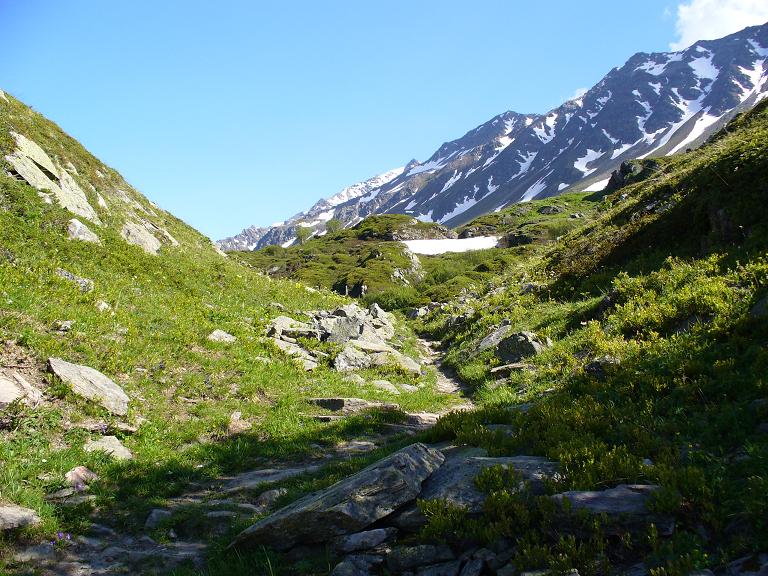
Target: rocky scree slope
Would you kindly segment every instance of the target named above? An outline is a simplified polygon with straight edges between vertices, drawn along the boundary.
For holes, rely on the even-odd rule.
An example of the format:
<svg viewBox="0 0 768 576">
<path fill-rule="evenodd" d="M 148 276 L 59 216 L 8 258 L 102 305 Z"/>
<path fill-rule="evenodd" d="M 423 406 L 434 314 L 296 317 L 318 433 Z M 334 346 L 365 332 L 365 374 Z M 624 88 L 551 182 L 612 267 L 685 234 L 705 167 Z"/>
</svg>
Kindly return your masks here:
<svg viewBox="0 0 768 576">
<path fill-rule="evenodd" d="M 339 219 L 349 226 L 372 214 L 401 213 L 454 227 L 480 216 L 520 202 L 556 195 L 569 189 L 602 188 L 613 170 L 624 160 L 677 153 L 696 146 L 737 112 L 753 106 L 767 95 L 768 24 L 749 28 L 718 40 L 700 41 L 679 53 L 638 53 L 608 74 L 582 96 L 542 115 L 505 112 L 456 140 L 442 145 L 425 163 L 411 161 L 400 174 L 376 186 L 365 195 L 337 205 L 323 217 Z M 224 250 L 261 248 L 279 238 L 281 243 L 291 240 L 291 232 L 281 225 L 255 238 L 249 231 L 218 243 Z M 312 226 L 322 231 L 321 222 L 312 222 Z"/>
</svg>

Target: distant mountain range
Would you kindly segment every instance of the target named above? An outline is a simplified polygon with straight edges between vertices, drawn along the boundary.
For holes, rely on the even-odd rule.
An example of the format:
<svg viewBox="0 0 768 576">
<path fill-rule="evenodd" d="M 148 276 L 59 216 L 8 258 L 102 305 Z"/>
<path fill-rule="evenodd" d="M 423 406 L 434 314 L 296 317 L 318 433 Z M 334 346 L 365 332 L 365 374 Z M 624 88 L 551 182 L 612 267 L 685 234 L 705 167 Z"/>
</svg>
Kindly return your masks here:
<svg viewBox="0 0 768 576">
<path fill-rule="evenodd" d="M 624 160 L 673 154 L 697 146 L 734 115 L 768 97 L 768 23 L 712 41 L 700 41 L 680 52 L 635 54 L 623 66 L 615 68 L 586 93 L 543 115 L 505 112 L 441 147 L 425 163 L 413 160 L 406 165 L 347 188 L 286 221 L 267 227 L 250 227 L 235 236 L 217 242 L 224 250 L 251 250 L 274 244 L 289 245 L 295 240 L 297 226 L 308 226 L 321 235 L 328 220 L 336 217 L 348 227 L 375 213 L 401 213 L 453 227 L 518 202 L 555 195 L 570 189 L 601 190 L 613 170 Z"/>
</svg>

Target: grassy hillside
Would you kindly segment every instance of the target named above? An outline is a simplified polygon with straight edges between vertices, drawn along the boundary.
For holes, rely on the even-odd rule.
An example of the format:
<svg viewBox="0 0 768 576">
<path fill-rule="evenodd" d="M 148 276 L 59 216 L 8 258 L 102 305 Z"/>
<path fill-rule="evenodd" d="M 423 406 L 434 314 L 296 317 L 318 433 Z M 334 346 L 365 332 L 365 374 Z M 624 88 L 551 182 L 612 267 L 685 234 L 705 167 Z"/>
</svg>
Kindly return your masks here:
<svg viewBox="0 0 768 576">
<path fill-rule="evenodd" d="M 309 240 L 303 245 L 285 248 L 274 246 L 251 252 L 239 252 L 231 254 L 272 277 L 293 279 L 312 286 L 323 287 L 379 304 L 390 310 L 419 306 L 435 301 L 444 302 L 459 296 L 464 291 L 478 289 L 520 260 L 528 261 L 559 237 L 581 226 L 603 208 L 601 200 L 583 192 L 550 199 L 532 202 L 479 218 L 457 231 L 461 237 L 486 235 L 499 236 L 503 246 L 511 244 L 510 249 L 493 249 L 464 253 L 449 253 L 437 256 L 415 256 L 409 253 L 399 240 L 449 237 L 441 226 L 419 222 L 405 215 L 383 215 L 370 217 L 352 228 Z"/>
<path fill-rule="evenodd" d="M 44 521 L 21 534 L 22 541 L 48 540 L 58 531 L 81 534 L 91 520 L 108 521 L 116 528 L 130 532 L 142 525 L 148 511 L 191 484 L 249 468 L 263 457 L 306 460 L 320 449 L 376 428 L 376 419 L 324 423 L 304 414 L 312 411 L 306 398 L 335 395 L 393 400 L 392 393 L 351 383 L 325 364 L 309 374 L 263 337 L 267 322 L 284 313 L 301 319 L 303 310 L 333 308 L 346 300 L 330 292 L 313 290 L 290 280 L 274 280 L 217 252 L 207 238 L 147 201 L 115 172 L 99 162 L 52 123 L 11 98 L 0 101 L 0 150 L 5 157 L 16 149 L 14 131 L 37 143 L 58 166 L 66 166 L 96 209 L 100 224 L 81 218 L 100 239 L 99 244 L 67 239 L 67 226 L 73 214 L 55 202 L 45 203 L 36 189 L 15 177 L 11 161 L 0 161 L 0 368 L 18 371 L 45 395 L 41 406 L 29 407 L 17 402 L 0 411 L 0 503 L 11 502 L 34 509 Z M 127 418 L 119 418 L 77 396 L 45 370 L 49 356 L 96 368 L 114 380 L 131 397 Z M 54 503 L 45 496 L 64 487 L 64 474 L 76 465 L 85 465 L 101 477 L 90 492 L 96 499 L 74 507 Z M 176 246 L 159 233 L 163 245 L 156 256 L 126 242 L 120 233 L 124 222 L 148 220 L 178 241 Z M 122 463 L 83 448 L 87 440 L 101 437 L 100 427 L 114 433 L 134 453 L 134 460 Z M 404 409 L 437 408 L 447 401 L 428 386 L 396 398 Z M 404 382 L 429 384 L 433 376 L 414 378 L 382 368 L 363 372 L 364 377 L 394 376 Z M 87 292 L 56 273 L 59 268 L 92 281 L 93 289 Z M 16 535 L 0 537 L 0 573 L 9 557 Z M 211 342 L 207 335 L 219 328 L 237 337 L 234 343 Z M 230 423 L 236 411 L 247 430 L 232 431 Z M 404 331 L 397 337 L 406 343 L 413 337 Z M 64 321 L 72 321 L 70 330 L 59 329 Z"/>
<path fill-rule="evenodd" d="M 627 566 L 642 560 L 656 574 L 688 574 L 695 569 L 717 566 L 768 546 L 768 385 L 766 381 L 768 329 L 765 299 L 768 294 L 768 191 L 764 175 L 768 169 L 768 103 L 738 118 L 699 151 L 658 161 L 654 172 L 603 198 L 609 208 L 583 227 L 567 235 L 540 258 L 523 263 L 496 282 L 504 287 L 479 291 L 464 302 L 453 302 L 420 321 L 421 331 L 444 340 L 448 361 L 474 387 L 484 409 L 442 419 L 432 438 L 485 446 L 493 453 L 545 455 L 560 462 L 564 475 L 550 491 L 602 489 L 624 483 L 655 483 L 663 486 L 655 501 L 655 511 L 672 515 L 675 525 L 671 535 L 660 536 L 660 526 L 637 534 L 608 532 L 597 524 L 577 530 L 561 530 L 544 500 L 514 494 L 515 479 L 492 475 L 483 482 L 490 495 L 483 519 L 459 521 L 459 510 L 434 509 L 430 537 L 491 541 L 503 535 L 516 547 L 514 562 L 518 569 L 549 567 L 556 569 L 578 568 L 580 574 L 604 573 L 612 565 Z M 490 369 L 504 363 L 490 350 L 476 354 L 478 342 L 505 321 L 513 331 L 531 331 L 554 342 L 540 354 L 524 358 L 522 368 L 495 375 Z M 514 423 L 514 433 L 507 436 L 487 431 L 485 423 Z M 461 324 L 451 320 L 470 308 L 469 318 Z M 530 402 L 524 414 L 506 408 Z M 535 290 L 522 285 L 534 281 Z"/>
</svg>

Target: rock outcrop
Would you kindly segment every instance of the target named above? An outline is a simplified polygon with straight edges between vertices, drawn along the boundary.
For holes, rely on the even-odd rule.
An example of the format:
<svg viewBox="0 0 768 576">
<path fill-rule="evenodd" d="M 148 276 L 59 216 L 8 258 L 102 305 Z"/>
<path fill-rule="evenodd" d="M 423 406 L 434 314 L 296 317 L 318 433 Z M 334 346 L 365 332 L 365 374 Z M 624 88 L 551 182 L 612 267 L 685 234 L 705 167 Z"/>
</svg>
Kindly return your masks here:
<svg viewBox="0 0 768 576">
<path fill-rule="evenodd" d="M 40 519 L 36 513 L 30 509 L 11 504 L 0 504 L 0 533 L 4 531 L 16 529 L 34 525 L 39 523 Z"/>
<path fill-rule="evenodd" d="M 330 311 L 321 311 L 309 312 L 310 320 L 305 323 L 286 316 L 279 316 L 270 323 L 267 332 L 273 343 L 286 353 L 299 359 L 307 371 L 317 367 L 320 361 L 318 354 L 305 349 L 297 342 L 297 338 L 307 338 L 341 345 L 343 348 L 333 361 L 336 371 L 347 372 L 377 366 L 393 365 L 408 373 L 417 374 L 421 373 L 421 364 L 398 351 L 387 342 L 395 336 L 394 318 L 374 303 L 368 309 L 364 309 L 355 304 L 349 304 Z"/>
</svg>

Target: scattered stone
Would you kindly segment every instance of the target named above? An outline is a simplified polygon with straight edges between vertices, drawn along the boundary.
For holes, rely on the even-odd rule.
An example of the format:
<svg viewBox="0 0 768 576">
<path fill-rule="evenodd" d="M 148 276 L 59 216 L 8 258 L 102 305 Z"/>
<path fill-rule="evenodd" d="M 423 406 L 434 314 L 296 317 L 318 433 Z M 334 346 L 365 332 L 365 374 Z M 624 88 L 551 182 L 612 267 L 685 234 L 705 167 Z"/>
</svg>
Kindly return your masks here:
<svg viewBox="0 0 768 576">
<path fill-rule="evenodd" d="M 67 230 L 67 235 L 70 240 L 78 240 L 97 244 L 101 244 L 100 238 L 79 220 L 74 218 L 69 220 Z"/>
<path fill-rule="evenodd" d="M 353 552 L 369 550 L 394 537 L 397 533 L 396 528 L 378 528 L 375 529 L 339 537 L 334 541 L 335 547 L 338 552 L 347 554 Z"/>
<path fill-rule="evenodd" d="M 20 563 L 33 562 L 43 562 L 51 559 L 55 557 L 55 546 L 50 542 L 40 544 L 26 547 L 17 552 L 13 557 L 15 561 Z"/>
<path fill-rule="evenodd" d="M 596 358 L 584 366 L 585 373 L 599 380 L 603 380 L 607 377 L 608 371 L 614 367 L 620 365 L 620 359 L 609 355 L 605 355 Z"/>
<path fill-rule="evenodd" d="M 94 289 L 94 284 L 92 280 L 84 278 L 77 276 L 66 270 L 59 268 L 57 268 L 55 272 L 58 276 L 67 280 L 77 285 L 82 293 L 88 293 Z"/>
<path fill-rule="evenodd" d="M 288 492 L 286 488 L 277 488 L 275 489 L 268 490 L 259 495 L 255 502 L 257 509 L 261 512 L 270 508 L 274 505 L 276 501 Z"/>
<path fill-rule="evenodd" d="M 346 382 L 360 386 L 365 385 L 366 382 L 364 378 L 357 374 L 352 373 L 344 376 L 342 380 Z"/>
<path fill-rule="evenodd" d="M 217 329 L 208 335 L 207 340 L 214 342 L 233 343 L 238 339 L 236 337 L 220 329 Z"/>
<path fill-rule="evenodd" d="M 171 511 L 162 509 L 153 509 L 148 516 L 145 522 L 144 527 L 149 530 L 152 530 L 156 528 L 163 522 L 171 518 L 173 515 Z"/>
<path fill-rule="evenodd" d="M 518 362 L 514 362 L 516 363 L 507 364 L 495 367 L 490 370 L 491 374 L 499 376 L 506 376 L 510 375 L 513 371 L 535 371 L 537 366 L 530 364 Z"/>
<path fill-rule="evenodd" d="M 764 296 L 751 308 L 749 312 L 749 316 L 754 319 L 760 319 L 768 317 L 768 296 Z"/>
<path fill-rule="evenodd" d="M 399 395 L 400 392 L 390 381 L 381 379 L 373 380 L 370 384 L 374 387 L 383 391 L 389 392 L 394 395 Z"/>
<path fill-rule="evenodd" d="M 22 399 L 26 405 L 34 406 L 42 401 L 42 393 L 34 387 L 20 374 L 14 371 L 5 371 L 0 368 L 0 409 L 17 400 Z"/>
<path fill-rule="evenodd" d="M 415 546 L 405 546 L 394 548 L 387 557 L 387 566 L 389 570 L 395 573 L 401 573 L 405 571 L 441 562 L 450 561 L 454 559 L 454 554 L 448 546 L 444 545 L 417 545 Z"/>
<path fill-rule="evenodd" d="M 540 292 L 545 289 L 546 286 L 541 284 L 535 283 L 526 283 L 521 285 L 520 292 L 522 295 L 536 293 Z"/>
<path fill-rule="evenodd" d="M 561 213 L 564 211 L 561 207 L 552 205 L 546 205 L 548 206 L 543 206 L 538 209 L 538 213 L 545 215 L 552 215 Z"/>
<path fill-rule="evenodd" d="M 129 449 L 124 446 L 116 436 L 104 436 L 96 440 L 88 440 L 84 446 L 84 451 L 89 452 L 102 451 L 106 453 L 116 460 L 128 460 L 133 459 L 133 456 Z"/>
<path fill-rule="evenodd" d="M 92 368 L 67 362 L 57 358 L 49 358 L 48 363 L 50 371 L 70 386 L 75 393 L 88 399 L 97 402 L 113 414 L 122 416 L 127 414 L 129 399 L 123 390 L 113 381 L 100 372 Z"/>
<path fill-rule="evenodd" d="M 285 316 L 277 316 L 270 324 L 267 330 L 267 335 L 276 337 L 287 336 L 292 338 L 318 336 L 318 331 L 310 325 Z"/>
<path fill-rule="evenodd" d="M 33 510 L 12 504 L 0 504 L 0 532 L 21 528 L 38 524 L 41 520 Z"/>
<path fill-rule="evenodd" d="M 65 333 L 71 331 L 74 321 L 70 320 L 66 320 L 64 321 L 60 320 L 56 320 L 53 324 L 53 329 L 58 332 Z"/>
<path fill-rule="evenodd" d="M 317 360 L 305 350 L 296 344 L 273 338 L 270 341 L 288 355 L 298 359 L 306 371 L 314 370 L 318 365 Z"/>
<path fill-rule="evenodd" d="M 444 458 L 441 453 L 422 444 L 413 444 L 318 493 L 310 494 L 283 508 L 245 530 L 236 539 L 231 546 L 249 546 L 265 544 L 280 550 L 287 550 L 297 543 L 308 544 L 331 541 L 335 537 L 359 531 L 396 510 L 404 504 L 416 498 L 420 491 L 422 482 L 440 466 Z"/>
<path fill-rule="evenodd" d="M 474 352 L 475 355 L 492 348 L 496 348 L 503 339 L 512 331 L 512 327 L 508 324 L 503 324 L 482 339 Z"/>
<path fill-rule="evenodd" d="M 575 213 L 571 213 L 569 216 L 570 219 L 581 219 L 585 217 L 586 216 L 582 213 L 579 212 Z"/>
<path fill-rule="evenodd" d="M 555 501 L 561 503 L 567 499 L 570 509 L 577 511 L 583 510 L 596 515 L 604 514 L 611 520 L 619 523 L 627 529 L 639 528 L 653 520 L 660 528 L 660 533 L 670 535 L 674 529 L 674 523 L 666 518 L 657 518 L 648 510 L 647 505 L 652 495 L 660 487 L 653 485 L 620 485 L 616 487 L 600 491 L 571 491 L 551 496 Z"/>
<path fill-rule="evenodd" d="M 242 419 L 242 413 L 239 411 L 234 411 L 230 416 L 227 429 L 229 434 L 239 434 L 244 432 L 252 428 L 252 424 L 247 421 Z"/>
<path fill-rule="evenodd" d="M 461 571 L 459 576 L 480 576 L 484 568 L 484 560 L 477 558 L 472 558 L 466 563 Z"/>
<path fill-rule="evenodd" d="M 469 448 L 451 447 L 442 450 L 445 460 L 441 467 L 424 482 L 419 500 L 441 500 L 463 508 L 471 515 L 479 515 L 482 511 L 487 495 L 475 486 L 474 480 L 484 469 L 495 466 L 511 468 L 520 475 L 521 480 L 519 488 L 523 489 L 526 485 L 535 495 L 543 494 L 545 480 L 551 478 L 557 473 L 558 464 L 541 457 L 524 456 L 504 457 L 487 457 L 485 450 L 478 448 Z M 413 505 L 408 522 L 411 529 L 425 525 L 426 519 L 417 508 Z"/>
<path fill-rule="evenodd" d="M 504 436 L 510 437 L 514 436 L 516 430 L 515 426 L 506 424 L 488 424 L 484 426 L 489 432 L 494 433 L 500 434 Z"/>
<path fill-rule="evenodd" d="M 129 243 L 137 246 L 144 250 L 147 254 L 154 255 L 158 254 L 162 244 L 145 226 L 129 221 L 124 224 L 121 231 L 121 236 Z"/>
<path fill-rule="evenodd" d="M 535 334 L 530 332 L 519 332 L 508 336 L 499 341 L 497 348 L 496 355 L 503 361 L 509 363 L 516 363 L 524 358 L 537 355 L 544 351 L 551 343 L 549 339 L 543 340 Z"/>
<path fill-rule="evenodd" d="M 65 479 L 69 485 L 73 487 L 75 491 L 80 492 L 85 491 L 90 483 L 99 479 L 98 475 L 84 466 L 77 466 L 65 474 Z"/>
<path fill-rule="evenodd" d="M 408 310 L 406 313 L 406 317 L 411 320 L 413 320 L 424 317 L 429 314 L 429 309 L 425 306 L 423 307 L 413 308 Z"/>
<path fill-rule="evenodd" d="M 389 410 L 398 410 L 399 406 L 397 404 L 372 401 L 356 398 L 312 398 L 307 401 L 321 408 L 336 412 L 340 412 L 344 414 L 350 414 L 372 409 Z"/>
</svg>

